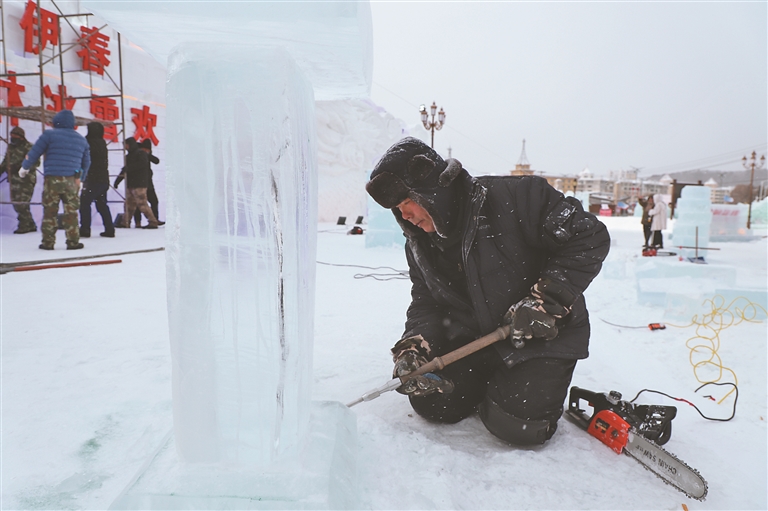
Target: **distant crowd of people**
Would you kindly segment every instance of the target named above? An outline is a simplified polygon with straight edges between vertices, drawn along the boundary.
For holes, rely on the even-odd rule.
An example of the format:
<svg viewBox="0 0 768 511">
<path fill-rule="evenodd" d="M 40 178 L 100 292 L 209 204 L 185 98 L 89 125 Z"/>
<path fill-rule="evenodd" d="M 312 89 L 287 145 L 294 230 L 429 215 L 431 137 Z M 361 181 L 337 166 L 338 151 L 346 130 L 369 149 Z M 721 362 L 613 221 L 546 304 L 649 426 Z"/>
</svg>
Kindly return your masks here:
<svg viewBox="0 0 768 511">
<path fill-rule="evenodd" d="M 146 139 L 139 143 L 132 137 L 125 140 L 126 157 L 124 167 L 113 183 L 115 189 L 124 179 L 127 185 L 123 213 L 113 221 L 107 200 L 107 193 L 109 189 L 108 154 L 103 125 L 94 121 L 87 125 L 87 134 L 84 138 L 75 130 L 75 116 L 71 110 L 62 110 L 53 117 L 53 129 L 44 131 L 34 145 L 27 141 L 23 128 L 15 127 L 11 130 L 8 150 L 0 165 L 0 176 L 7 172 L 13 206 L 18 216 L 18 227 L 13 233 L 20 234 L 38 231 L 30 210 L 30 203 L 35 186 L 40 157 L 45 156 L 43 167 L 44 183 L 42 200 L 43 210 L 41 250 L 54 250 L 59 202 L 63 203 L 64 213 L 61 222 L 66 234 L 66 246 L 68 250 L 84 248 L 80 238 L 88 238 L 91 234 L 91 205 L 95 203 L 96 209 L 103 221 L 104 230 L 99 236 L 111 238 L 115 237 L 115 228 L 129 228 L 131 219 L 140 227 L 142 213 L 149 222 L 141 228 L 156 229 L 165 223 L 158 220 L 158 198 L 153 185 L 151 163 L 158 164 L 160 160 L 153 155 L 151 141 Z M 80 222 L 78 226 L 78 210 L 80 214 Z"/>
</svg>

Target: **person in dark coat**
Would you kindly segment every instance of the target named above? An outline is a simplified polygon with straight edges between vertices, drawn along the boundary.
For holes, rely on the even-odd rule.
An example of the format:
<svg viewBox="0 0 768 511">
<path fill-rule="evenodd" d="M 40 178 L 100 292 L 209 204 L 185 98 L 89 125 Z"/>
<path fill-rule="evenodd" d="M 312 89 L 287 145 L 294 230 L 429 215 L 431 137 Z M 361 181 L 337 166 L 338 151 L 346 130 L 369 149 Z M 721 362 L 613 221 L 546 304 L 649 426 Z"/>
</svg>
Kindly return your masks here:
<svg viewBox="0 0 768 511">
<path fill-rule="evenodd" d="M 648 213 L 653 209 L 654 205 L 653 196 L 649 195 L 646 199 L 639 199 L 638 203 L 642 208 L 641 225 L 642 223 L 644 238 L 644 244 L 643 248 L 646 249 L 650 248 L 650 244 L 649 244 L 652 233 L 651 227 L 652 219 Z"/>
<path fill-rule="evenodd" d="M 157 219 L 159 225 L 164 225 L 165 222 L 159 221 L 159 210 L 158 208 L 159 202 L 153 182 L 153 172 L 151 166 L 151 164 L 159 164 L 161 160 L 152 154 L 152 144 L 149 138 L 142 140 L 138 147 L 147 154 L 150 164 L 148 186 L 147 191 L 147 198 L 150 208 Z M 137 227 L 141 224 L 141 213 L 138 209 L 134 214 L 134 220 Z"/>
<path fill-rule="evenodd" d="M 97 211 L 101 216 L 105 231 L 99 234 L 103 237 L 115 237 L 115 230 L 107 200 L 107 193 L 109 189 L 108 150 L 104 137 L 104 126 L 98 122 L 92 122 L 87 125 L 87 132 L 86 139 L 90 147 L 91 166 L 84 184 L 80 202 L 80 237 L 90 238 L 91 230 L 91 203 L 95 202 Z"/>
<path fill-rule="evenodd" d="M 149 222 L 144 229 L 158 229 L 158 222 L 147 202 L 147 191 L 149 180 L 149 161 L 146 153 L 140 149 L 135 139 L 131 137 L 125 140 L 125 148 L 127 152 L 125 165 L 113 184 L 116 189 L 122 180 L 126 179 L 126 197 L 121 227 L 130 228 L 130 221 L 137 208 L 146 216 Z M 137 223 L 137 228 L 141 225 Z"/>
<path fill-rule="evenodd" d="M 513 445 L 543 444 L 554 434 L 577 360 L 587 358 L 590 328 L 583 292 L 599 271 L 610 247 L 610 238 L 604 225 L 593 215 L 584 211 L 579 200 L 565 197 L 537 176 L 492 176 L 473 178 L 456 159 L 443 160 L 433 149 L 415 138 L 405 138 L 391 147 L 375 167 L 365 189 L 380 206 L 391 209 L 407 240 L 405 249 L 412 283 L 411 299 L 403 336 L 392 349 L 395 378 L 408 373 L 435 357 L 442 356 L 506 324 L 511 324 L 511 336 L 440 370 L 411 380 L 397 390 L 408 395 L 413 409 L 423 417 L 434 422 L 455 423 L 478 411 L 488 431 Z"/>
</svg>

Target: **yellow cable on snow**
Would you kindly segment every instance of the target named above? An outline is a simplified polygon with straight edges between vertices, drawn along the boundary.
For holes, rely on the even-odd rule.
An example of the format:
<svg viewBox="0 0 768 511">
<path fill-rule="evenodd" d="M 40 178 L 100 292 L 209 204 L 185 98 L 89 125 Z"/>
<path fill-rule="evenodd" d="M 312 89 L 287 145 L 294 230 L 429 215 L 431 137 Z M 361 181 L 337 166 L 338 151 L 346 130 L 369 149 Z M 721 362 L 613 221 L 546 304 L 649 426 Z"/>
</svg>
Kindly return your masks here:
<svg viewBox="0 0 768 511">
<path fill-rule="evenodd" d="M 734 299 L 726 306 L 724 296 L 716 295 L 702 303 L 710 309 L 700 318 L 696 313 L 688 325 L 678 325 L 666 323 L 667 326 L 678 328 L 687 328 L 695 325 L 695 335 L 686 340 L 686 345 L 690 350 L 689 361 L 693 367 L 695 377 L 701 383 L 719 382 L 723 377 L 724 370 L 733 376 L 734 384 L 738 385 L 737 377 L 734 371 L 724 365 L 718 351 L 720 347 L 720 333 L 726 329 L 744 322 L 753 323 L 763 322 L 758 317 L 761 312 L 763 316 L 768 316 L 766 309 L 744 297 L 740 296 Z M 717 379 L 701 379 L 699 370 L 713 365 L 718 371 Z M 736 389 L 734 388 L 716 402 L 720 404 Z"/>
</svg>

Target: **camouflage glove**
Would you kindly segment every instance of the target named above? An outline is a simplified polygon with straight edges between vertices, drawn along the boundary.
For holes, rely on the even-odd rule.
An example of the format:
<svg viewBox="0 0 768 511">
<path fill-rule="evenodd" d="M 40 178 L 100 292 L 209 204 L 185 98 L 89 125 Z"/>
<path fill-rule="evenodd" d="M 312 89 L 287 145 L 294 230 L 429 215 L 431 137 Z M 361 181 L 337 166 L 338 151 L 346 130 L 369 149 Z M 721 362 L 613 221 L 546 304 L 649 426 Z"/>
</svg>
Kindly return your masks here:
<svg viewBox="0 0 768 511">
<path fill-rule="evenodd" d="M 421 335 L 417 335 L 399 340 L 392 349 L 393 359 L 395 365 L 393 371 L 393 378 L 398 378 L 408 374 L 430 361 L 431 349 L 427 341 Z M 454 386 L 452 382 L 433 373 L 427 373 L 412 378 L 398 388 L 397 392 L 407 395 L 417 397 L 429 395 L 435 392 L 442 393 L 449 393 L 453 391 Z"/>
<path fill-rule="evenodd" d="M 531 295 L 521 300 L 512 306 L 504 316 L 503 322 L 512 326 L 510 336 L 511 341 L 518 348 L 525 344 L 518 341 L 522 339 L 542 338 L 549 341 L 554 339 L 558 334 L 556 320 L 564 317 L 570 312 L 571 308 L 577 297 L 562 284 L 547 278 L 542 278 L 531 288 Z"/>
</svg>

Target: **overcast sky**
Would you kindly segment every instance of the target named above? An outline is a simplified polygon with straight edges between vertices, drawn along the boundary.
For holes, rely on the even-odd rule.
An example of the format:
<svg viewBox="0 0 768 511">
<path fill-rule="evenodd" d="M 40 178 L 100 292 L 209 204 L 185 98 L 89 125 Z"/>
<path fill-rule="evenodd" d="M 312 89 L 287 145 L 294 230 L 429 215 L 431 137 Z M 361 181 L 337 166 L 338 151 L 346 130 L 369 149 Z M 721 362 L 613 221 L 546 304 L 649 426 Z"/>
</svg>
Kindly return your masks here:
<svg viewBox="0 0 768 511">
<path fill-rule="evenodd" d="M 446 158 L 448 147 L 473 175 L 506 173 L 519 159 L 523 138 L 532 168 L 550 174 L 575 174 L 587 166 L 596 174 L 635 167 L 643 169 L 641 175 L 702 168 L 742 170 L 741 157 L 755 149 L 762 155 L 768 146 L 768 47 L 766 2 L 678 3 L 605 3 L 375 2 L 371 3 L 374 37 L 373 101 L 410 125 L 419 123 L 418 105 L 435 101 L 447 111 L 446 127 L 435 133 L 435 148 Z"/>
</svg>

